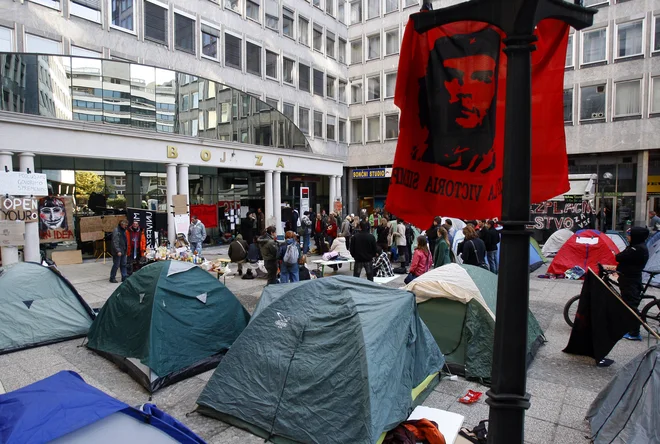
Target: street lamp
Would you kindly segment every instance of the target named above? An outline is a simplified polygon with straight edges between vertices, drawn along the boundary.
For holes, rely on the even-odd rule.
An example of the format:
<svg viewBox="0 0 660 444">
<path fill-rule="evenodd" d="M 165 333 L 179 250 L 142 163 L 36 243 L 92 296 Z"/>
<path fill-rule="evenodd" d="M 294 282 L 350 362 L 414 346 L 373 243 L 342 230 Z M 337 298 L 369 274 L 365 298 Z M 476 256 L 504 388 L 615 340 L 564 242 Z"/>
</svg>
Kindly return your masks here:
<svg viewBox="0 0 660 444">
<path fill-rule="evenodd" d="M 531 53 L 534 49 L 534 29 L 541 20 L 548 18 L 560 20 L 579 30 L 591 26 L 596 11 L 560 0 L 473 0 L 433 11 L 419 13 L 411 15 L 416 31 L 422 33 L 436 27 L 459 21 L 485 22 L 501 29 L 508 36 L 504 41 L 507 60 L 504 149 L 502 200 L 502 233 L 492 373 L 491 378 L 492 386 L 486 402 L 490 406 L 488 442 L 500 444 L 522 444 L 524 440 L 524 415 L 530 404 L 530 396 L 526 391 L 527 322 L 529 302 L 529 232 L 524 228 L 528 224 L 531 195 Z"/>
<path fill-rule="evenodd" d="M 607 231 L 607 215 L 605 209 L 605 203 L 604 203 L 606 187 L 610 185 L 613 178 L 614 178 L 613 174 L 609 172 L 605 172 L 602 176 L 604 182 L 601 187 L 600 212 L 600 229 L 603 233 Z"/>
</svg>

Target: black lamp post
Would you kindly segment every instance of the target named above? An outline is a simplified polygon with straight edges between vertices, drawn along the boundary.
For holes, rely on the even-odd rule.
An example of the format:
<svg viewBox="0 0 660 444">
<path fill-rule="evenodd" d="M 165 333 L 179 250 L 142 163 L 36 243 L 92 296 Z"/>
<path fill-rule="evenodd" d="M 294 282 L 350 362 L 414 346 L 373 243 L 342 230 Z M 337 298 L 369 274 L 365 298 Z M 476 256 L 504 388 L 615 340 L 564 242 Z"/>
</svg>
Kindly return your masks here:
<svg viewBox="0 0 660 444">
<path fill-rule="evenodd" d="M 529 224 L 531 174 L 531 56 L 536 38 L 533 34 L 536 25 L 543 19 L 550 18 L 561 20 L 578 30 L 591 26 L 596 10 L 558 0 L 473 0 L 442 9 L 411 15 L 416 31 L 422 33 L 435 27 L 458 21 L 477 21 L 494 25 L 506 33 L 507 82 L 502 201 L 502 234 L 496 322 L 491 380 L 492 386 L 486 402 L 490 405 L 488 442 L 499 444 L 522 444 L 524 440 L 524 412 L 530 405 L 530 396 L 526 391 L 527 317 L 529 302 L 529 233 L 524 227 Z"/>
</svg>

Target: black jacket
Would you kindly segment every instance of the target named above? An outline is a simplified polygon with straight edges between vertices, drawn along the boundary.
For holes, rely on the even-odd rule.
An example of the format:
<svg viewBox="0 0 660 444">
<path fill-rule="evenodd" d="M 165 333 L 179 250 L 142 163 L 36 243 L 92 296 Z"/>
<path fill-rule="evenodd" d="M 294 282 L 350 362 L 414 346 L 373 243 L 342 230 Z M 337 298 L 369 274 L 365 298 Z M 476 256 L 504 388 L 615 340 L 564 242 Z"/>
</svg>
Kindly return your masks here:
<svg viewBox="0 0 660 444">
<path fill-rule="evenodd" d="M 496 251 L 500 240 L 499 232 L 493 227 L 489 229 L 482 229 L 480 232 L 480 237 L 483 241 L 485 245 L 487 252 Z"/>
<path fill-rule="evenodd" d="M 618 263 L 617 270 L 621 275 L 623 279 L 637 282 L 641 282 L 642 278 L 642 272 L 649 257 L 649 253 L 645 241 L 648 236 L 648 229 L 641 227 L 633 227 L 631 230 L 631 243 L 625 250 L 616 255 L 616 259 Z"/>
<path fill-rule="evenodd" d="M 373 258 L 377 256 L 376 241 L 373 235 L 368 231 L 360 231 L 354 235 L 350 247 L 350 253 L 356 262 L 372 262 Z"/>
<path fill-rule="evenodd" d="M 462 259 L 464 264 L 478 266 L 482 263 L 485 263 L 486 249 L 484 242 L 478 238 L 471 240 L 466 240 L 460 243 L 457 251 L 462 253 Z"/>
<path fill-rule="evenodd" d="M 127 251 L 127 245 L 126 230 L 119 225 L 113 230 L 111 240 L 111 251 L 112 255 L 117 255 L 117 253 L 121 253 L 122 255 L 126 255 Z"/>
</svg>

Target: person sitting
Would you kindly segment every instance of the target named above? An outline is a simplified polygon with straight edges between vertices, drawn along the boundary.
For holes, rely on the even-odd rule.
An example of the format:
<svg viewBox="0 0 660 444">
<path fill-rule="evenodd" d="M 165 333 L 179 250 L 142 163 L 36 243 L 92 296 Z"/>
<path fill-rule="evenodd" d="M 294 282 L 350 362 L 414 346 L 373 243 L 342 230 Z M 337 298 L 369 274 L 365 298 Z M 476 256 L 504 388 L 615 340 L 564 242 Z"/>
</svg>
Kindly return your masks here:
<svg viewBox="0 0 660 444">
<path fill-rule="evenodd" d="M 311 280 L 310 270 L 307 267 L 306 262 L 307 258 L 304 254 L 299 262 L 299 281 Z"/>
<path fill-rule="evenodd" d="M 329 252 L 337 252 L 338 256 L 346 259 L 352 259 L 352 255 L 347 248 L 346 242 L 346 238 L 341 235 L 335 239 L 332 244 Z M 335 272 L 338 271 L 338 267 L 341 267 L 342 264 L 337 265 L 329 265 Z"/>
<path fill-rule="evenodd" d="M 243 264 L 247 261 L 248 251 L 249 247 L 247 243 L 243 238 L 241 234 L 238 234 L 235 239 L 230 245 L 228 251 L 228 255 L 232 262 L 238 264 L 238 275 L 242 277 L 243 271 Z"/>
<path fill-rule="evenodd" d="M 388 256 L 387 252 L 383 251 L 382 247 L 378 244 L 376 250 L 378 255 L 374 262 L 373 269 L 374 267 L 374 273 L 376 277 L 393 277 L 394 275 L 393 269 Z"/>
<path fill-rule="evenodd" d="M 404 281 L 405 284 L 407 284 L 428 271 L 433 267 L 433 257 L 429 250 L 427 241 L 425 236 L 420 235 L 417 239 L 417 246 L 414 252 L 412 261 L 408 275 Z"/>
</svg>

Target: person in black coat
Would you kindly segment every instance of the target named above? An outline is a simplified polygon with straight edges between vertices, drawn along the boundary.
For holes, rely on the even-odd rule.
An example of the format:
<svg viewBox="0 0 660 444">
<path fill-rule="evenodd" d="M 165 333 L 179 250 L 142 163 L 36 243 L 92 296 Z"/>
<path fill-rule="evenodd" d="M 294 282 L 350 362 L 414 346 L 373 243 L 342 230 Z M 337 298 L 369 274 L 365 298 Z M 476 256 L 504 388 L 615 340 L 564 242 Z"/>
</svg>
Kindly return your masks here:
<svg viewBox="0 0 660 444">
<path fill-rule="evenodd" d="M 498 261 L 498 245 L 500 241 L 499 233 L 495 227 L 495 222 L 492 220 L 487 220 L 480 234 L 483 233 L 482 239 L 485 244 L 489 268 L 491 272 L 497 274 L 499 266 Z"/>
<path fill-rule="evenodd" d="M 369 222 L 364 220 L 360 222 L 361 231 L 356 233 L 351 244 L 350 249 L 351 256 L 355 259 L 354 272 L 353 277 L 360 277 L 362 268 L 364 268 L 368 280 L 373 281 L 373 260 L 377 255 L 377 247 L 375 238 L 370 232 L 370 227 Z"/>
<path fill-rule="evenodd" d="M 428 247 L 431 252 L 435 251 L 435 247 L 438 237 L 437 231 L 439 226 L 442 224 L 442 218 L 437 215 L 434 219 L 430 228 L 426 230 L 426 234 L 428 241 Z"/>
<path fill-rule="evenodd" d="M 641 300 L 641 293 L 643 288 L 642 279 L 642 272 L 649 257 L 649 253 L 645 242 L 649 234 L 649 230 L 644 227 L 632 227 L 628 233 L 629 246 L 624 250 L 615 256 L 618 263 L 617 270 L 619 274 L 618 282 L 622 298 L 625 302 L 639 314 L 638 307 Z M 640 330 L 640 324 L 637 323 L 635 327 L 628 333 L 624 337 L 625 339 L 641 341 Z"/>
<path fill-rule="evenodd" d="M 462 230 L 465 237 L 464 241 L 460 242 L 457 247 L 457 251 L 462 254 L 462 259 L 464 264 L 478 266 L 488 270 L 489 268 L 486 262 L 486 247 L 484 242 L 480 239 L 478 234 L 471 223 L 469 224 Z"/>
</svg>

